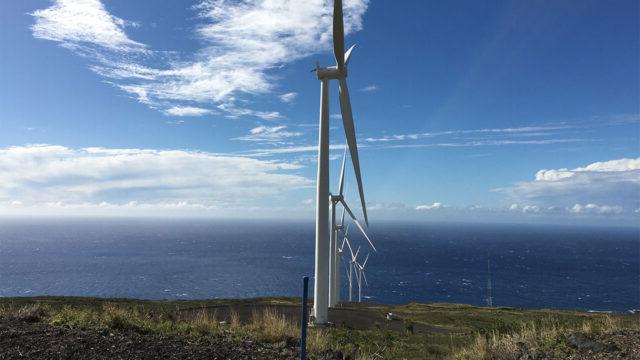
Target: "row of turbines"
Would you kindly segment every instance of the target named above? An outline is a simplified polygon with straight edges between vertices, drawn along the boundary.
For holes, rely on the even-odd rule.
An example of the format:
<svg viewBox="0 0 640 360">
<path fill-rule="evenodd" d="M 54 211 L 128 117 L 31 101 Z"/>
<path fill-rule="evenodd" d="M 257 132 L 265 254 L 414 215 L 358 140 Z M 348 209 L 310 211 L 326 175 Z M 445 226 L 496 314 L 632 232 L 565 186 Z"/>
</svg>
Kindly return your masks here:
<svg viewBox="0 0 640 360">
<path fill-rule="evenodd" d="M 323 325 L 328 323 L 328 308 L 336 306 L 340 298 L 340 271 L 346 244 L 351 256 L 349 262 L 347 279 L 349 283 L 349 299 L 352 299 L 353 280 L 356 280 L 358 287 L 358 297 L 361 301 L 362 281 L 366 282 L 365 270 L 368 259 L 368 254 L 364 262 L 359 263 L 357 259 L 359 249 L 354 254 L 352 245 L 346 236 L 347 232 L 344 226 L 345 212 L 367 240 L 372 249 L 377 250 L 345 200 L 344 193 L 344 180 L 346 169 L 346 159 L 348 150 L 356 178 L 365 226 L 368 226 L 368 220 L 358 154 L 355 128 L 347 82 L 347 68 L 354 46 L 345 51 L 343 13 L 342 0 L 334 0 L 333 19 L 333 46 L 336 66 L 322 67 L 317 63 L 315 70 L 318 79 L 321 83 L 317 183 L 316 202 L 314 304 L 312 316 L 312 324 Z M 345 149 L 337 194 L 331 194 L 329 190 L 329 152 L 330 148 L 329 133 L 329 85 L 334 79 L 338 82 L 341 115 L 347 143 Z M 342 207 L 342 216 L 339 224 L 336 220 L 336 211 L 338 206 Z M 339 238 L 343 236 L 342 244 L 338 246 Z"/>
<path fill-rule="evenodd" d="M 368 235 L 347 204 L 344 195 L 344 180 L 346 168 L 347 146 L 345 146 L 342 162 L 340 178 L 338 188 L 339 190 L 338 195 L 330 195 L 332 212 L 332 232 L 335 233 L 331 242 L 330 257 L 330 272 L 331 274 L 330 281 L 333 285 L 330 288 L 330 306 L 335 306 L 340 299 L 341 274 L 340 276 L 341 263 L 347 269 L 347 276 L 349 293 L 348 300 L 353 302 L 353 285 L 355 280 L 358 287 L 358 301 L 362 301 L 362 288 L 363 282 L 368 285 L 365 273 L 366 266 L 370 253 L 366 255 L 365 259 L 361 264 L 358 260 L 358 256 L 360 252 L 360 246 L 357 247 L 355 252 L 353 251 L 354 247 L 348 237 L 349 225 L 345 226 L 345 214 L 348 213 L 358 229 L 367 241 L 373 251 L 377 251 Z M 338 204 L 342 205 L 342 212 L 339 224 L 336 221 L 335 210 Z M 345 250 L 349 251 L 349 258 L 345 260 Z M 340 246 L 337 245 L 342 234 L 342 241 Z"/>
</svg>

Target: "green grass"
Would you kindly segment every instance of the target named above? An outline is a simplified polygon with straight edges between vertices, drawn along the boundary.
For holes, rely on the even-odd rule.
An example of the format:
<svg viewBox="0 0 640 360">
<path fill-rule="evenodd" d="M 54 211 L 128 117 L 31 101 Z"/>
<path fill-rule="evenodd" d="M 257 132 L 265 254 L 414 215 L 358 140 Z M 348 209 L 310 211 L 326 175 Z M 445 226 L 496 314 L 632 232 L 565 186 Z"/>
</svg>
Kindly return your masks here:
<svg viewBox="0 0 640 360">
<path fill-rule="evenodd" d="M 453 304 L 411 304 L 394 306 L 365 304 L 361 308 L 380 313 L 393 312 L 403 317 L 401 331 L 388 330 L 383 326 L 369 330 L 353 330 L 342 328 L 309 328 L 309 351 L 316 354 L 328 349 L 339 350 L 346 354 L 356 354 L 358 359 L 475 359 L 490 358 L 495 352 L 512 353 L 516 343 L 522 342 L 533 348 L 552 352 L 563 350 L 566 334 L 572 331 L 603 332 L 618 329 L 640 329 L 640 317 L 621 314 L 610 315 L 558 310 L 526 310 L 507 308 L 486 308 Z M 67 297 L 37 297 L 33 298 L 0 298 L 0 318 L 20 318 L 25 321 L 43 321 L 54 325 L 85 329 L 132 331 L 140 333 L 158 333 L 181 336 L 225 336 L 269 342 L 278 342 L 299 336 L 299 325 L 269 309 L 252 314 L 251 320 L 241 324 L 237 315 L 222 325 L 215 312 L 195 310 L 195 316 L 183 317 L 181 309 L 211 306 L 233 306 L 251 304 L 274 305 L 299 305 L 299 299 L 283 298 L 267 298 L 240 300 L 170 301 L 149 301 L 126 299 L 106 299 Z M 421 332 L 414 331 L 424 325 L 454 329 L 453 333 Z"/>
</svg>

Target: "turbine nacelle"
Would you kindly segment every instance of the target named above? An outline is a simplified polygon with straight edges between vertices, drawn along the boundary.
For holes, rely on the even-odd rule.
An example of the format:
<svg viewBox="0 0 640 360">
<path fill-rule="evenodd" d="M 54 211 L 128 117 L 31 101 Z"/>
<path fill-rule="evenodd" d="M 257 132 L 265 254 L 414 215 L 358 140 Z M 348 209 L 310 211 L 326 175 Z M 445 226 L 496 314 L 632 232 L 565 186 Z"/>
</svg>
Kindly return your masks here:
<svg viewBox="0 0 640 360">
<path fill-rule="evenodd" d="M 318 66 L 316 69 L 317 78 L 320 80 L 338 80 L 346 78 L 347 74 L 346 68 L 343 70 L 341 70 L 336 67 L 330 67 L 322 68 Z"/>
<path fill-rule="evenodd" d="M 346 78 L 348 74 L 347 68 L 351 54 L 356 45 L 354 43 L 347 51 L 344 56 L 345 60 L 345 63 L 341 70 L 339 65 L 328 67 L 320 67 L 319 63 L 316 64 L 316 68 L 311 71 L 315 71 L 319 80 L 338 80 Z"/>
</svg>

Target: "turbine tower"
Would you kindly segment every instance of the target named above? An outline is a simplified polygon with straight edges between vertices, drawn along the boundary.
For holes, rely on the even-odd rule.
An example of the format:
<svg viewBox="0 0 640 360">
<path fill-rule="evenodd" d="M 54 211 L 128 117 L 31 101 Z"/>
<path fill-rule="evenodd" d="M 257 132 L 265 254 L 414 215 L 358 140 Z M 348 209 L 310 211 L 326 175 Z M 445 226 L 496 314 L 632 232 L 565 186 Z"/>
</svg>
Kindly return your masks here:
<svg viewBox="0 0 640 360">
<path fill-rule="evenodd" d="M 339 84 L 341 114 L 347 142 L 356 177 L 365 223 L 368 227 L 368 220 L 361 177 L 354 123 L 346 79 L 347 75 L 347 67 L 353 46 L 345 54 L 344 47 L 344 30 L 342 0 L 334 0 L 333 19 L 333 43 L 336 66 L 324 68 L 316 65 L 316 75 L 321 84 L 319 132 L 318 161 L 316 201 L 315 260 L 314 296 L 313 320 L 314 324 L 320 325 L 328 323 L 328 316 L 330 280 L 330 252 L 331 244 L 330 233 L 333 233 L 329 220 L 329 206 L 331 202 L 329 190 L 329 80 L 338 80 Z M 335 208 L 332 215 L 335 219 Z"/>
</svg>

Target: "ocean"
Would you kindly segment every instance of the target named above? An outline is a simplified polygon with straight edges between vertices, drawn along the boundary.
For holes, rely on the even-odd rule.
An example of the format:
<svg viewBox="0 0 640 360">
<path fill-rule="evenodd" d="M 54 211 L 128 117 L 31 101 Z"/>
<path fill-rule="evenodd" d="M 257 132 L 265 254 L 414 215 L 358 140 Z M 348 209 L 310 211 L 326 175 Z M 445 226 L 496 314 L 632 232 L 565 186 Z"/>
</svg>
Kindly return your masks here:
<svg viewBox="0 0 640 360">
<path fill-rule="evenodd" d="M 314 250 L 314 226 L 312 222 L 284 221 L 177 219 L 67 219 L 0 219 L 0 296 L 62 295 L 156 299 L 242 298 L 268 296 L 300 296 L 303 275 L 313 276 Z M 490 259 L 493 306 L 623 311 L 640 307 L 640 231 L 635 229 L 528 225 L 382 222 L 372 224 L 369 232 L 379 251 L 371 254 L 367 267 L 368 286 L 363 287 L 364 301 L 380 303 L 443 302 L 485 305 L 487 296 L 487 260 Z M 351 228 L 352 242 L 361 246 L 363 255 L 368 252 L 365 241 Z M 344 300 L 347 280 L 342 279 Z"/>
</svg>

